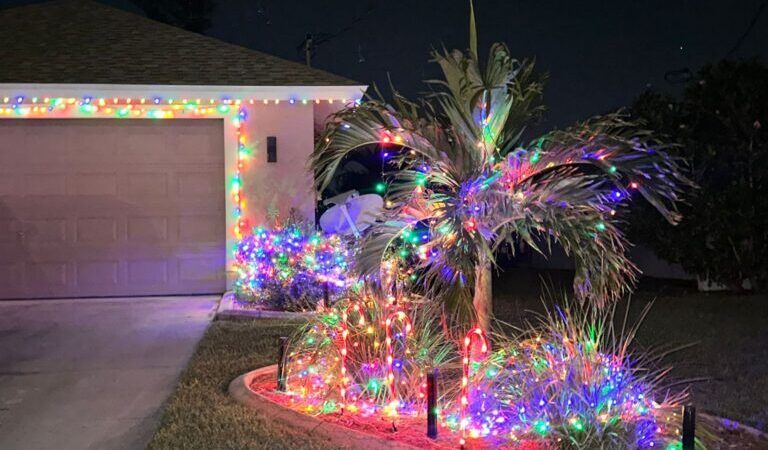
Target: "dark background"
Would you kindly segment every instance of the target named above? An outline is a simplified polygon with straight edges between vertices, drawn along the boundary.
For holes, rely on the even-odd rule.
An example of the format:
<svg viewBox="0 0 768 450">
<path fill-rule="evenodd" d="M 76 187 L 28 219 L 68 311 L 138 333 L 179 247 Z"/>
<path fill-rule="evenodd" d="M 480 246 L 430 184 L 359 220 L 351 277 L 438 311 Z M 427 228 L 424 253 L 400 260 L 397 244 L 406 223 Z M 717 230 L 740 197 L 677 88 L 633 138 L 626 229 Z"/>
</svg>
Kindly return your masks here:
<svg viewBox="0 0 768 450">
<path fill-rule="evenodd" d="M 768 11 L 765 0 L 663 0 L 631 1 L 475 0 L 481 55 L 494 41 L 505 41 L 517 58 L 536 58 L 539 69 L 550 74 L 544 100 L 549 109 L 541 128 L 563 127 L 574 121 L 630 104 L 637 95 L 649 87 L 668 92 L 677 92 L 682 85 L 665 82 L 665 72 L 687 68 L 694 73 L 705 63 L 717 61 L 727 56 L 734 58 L 759 57 L 764 63 L 768 54 Z M 367 84 L 375 83 L 387 89 L 389 75 L 396 87 L 411 98 L 424 89 L 420 80 L 437 77 L 436 66 L 428 62 L 428 52 L 432 47 L 467 48 L 468 4 L 466 0 L 219 0 L 209 1 L 213 6 L 207 35 L 296 61 L 303 61 L 305 57 L 297 50 L 307 33 L 337 35 L 317 47 L 312 65 Z M 139 13 L 144 11 L 130 0 L 101 0 L 108 4 Z M 0 0 L 0 8 L 33 2 L 28 0 Z M 177 3 L 199 4 L 204 2 L 192 0 L 178 0 Z"/>
</svg>

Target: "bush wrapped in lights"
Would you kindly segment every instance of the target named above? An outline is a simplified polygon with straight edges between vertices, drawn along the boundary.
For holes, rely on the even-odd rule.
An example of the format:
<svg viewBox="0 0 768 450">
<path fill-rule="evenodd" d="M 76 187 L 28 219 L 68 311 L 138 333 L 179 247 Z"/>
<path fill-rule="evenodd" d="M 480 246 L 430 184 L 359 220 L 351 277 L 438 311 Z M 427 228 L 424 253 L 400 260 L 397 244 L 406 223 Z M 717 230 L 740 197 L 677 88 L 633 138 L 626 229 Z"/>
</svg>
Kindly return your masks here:
<svg viewBox="0 0 768 450">
<path fill-rule="evenodd" d="M 366 416 L 379 415 L 390 417 L 402 415 L 414 416 L 424 412 L 426 403 L 426 371 L 436 367 L 446 374 L 458 367 L 455 346 L 440 327 L 441 313 L 439 306 L 418 298 L 384 297 L 365 292 L 356 292 L 311 320 L 290 342 L 286 370 L 288 394 L 296 407 L 310 413 L 347 412 Z"/>
<path fill-rule="evenodd" d="M 569 450 L 680 449 L 682 418 L 680 412 L 687 395 L 685 391 L 671 394 L 660 384 L 668 368 L 657 368 L 658 358 L 632 355 L 629 348 L 637 327 L 616 334 L 613 329 L 614 315 L 612 311 L 598 312 L 593 308 L 567 306 L 558 308 L 541 317 L 539 322 L 529 326 L 514 338 L 495 336 L 497 349 L 490 351 L 486 359 L 474 360 L 469 353 L 465 407 L 455 406 L 445 419 L 449 427 L 463 433 L 462 439 L 484 438 L 491 441 L 510 444 L 535 441 L 548 442 L 556 448 Z M 705 448 L 699 440 L 696 448 Z"/>
<path fill-rule="evenodd" d="M 408 301 L 388 299 L 365 293 L 355 293 L 313 319 L 291 339 L 286 367 L 288 401 L 293 408 L 312 414 L 351 414 L 390 420 L 396 417 L 424 417 L 426 413 L 426 372 L 436 367 L 440 375 L 439 421 L 444 431 L 455 433 L 456 440 L 469 448 L 523 448 L 572 450 L 681 449 L 682 407 L 688 393 L 668 391 L 661 383 L 669 368 L 659 367 L 660 358 L 630 351 L 636 327 L 614 331 L 614 313 L 585 306 L 570 306 L 550 311 L 512 337 L 501 333 L 488 338 L 480 327 L 470 330 L 464 339 L 452 339 L 442 325 L 446 319 L 434 304 L 416 299 Z M 696 449 L 705 449 L 703 442 L 718 442 L 701 422 Z"/>
<path fill-rule="evenodd" d="M 325 235 L 299 223 L 291 223 L 271 230 L 261 227 L 255 228 L 252 233 L 241 240 L 236 253 L 237 279 L 235 286 L 236 295 L 239 301 L 253 302 L 272 309 L 293 310 L 313 309 L 318 302 L 324 298 L 326 288 L 332 296 L 337 296 L 347 286 L 348 254 L 344 243 L 339 236 Z"/>
</svg>

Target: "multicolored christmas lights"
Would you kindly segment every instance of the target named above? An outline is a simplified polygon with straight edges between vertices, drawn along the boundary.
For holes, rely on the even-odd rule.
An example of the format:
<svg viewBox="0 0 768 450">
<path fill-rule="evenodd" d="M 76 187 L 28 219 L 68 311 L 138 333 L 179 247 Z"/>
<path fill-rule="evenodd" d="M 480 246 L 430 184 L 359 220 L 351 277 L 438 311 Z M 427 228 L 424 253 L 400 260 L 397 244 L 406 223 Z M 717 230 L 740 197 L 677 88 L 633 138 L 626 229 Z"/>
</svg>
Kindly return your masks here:
<svg viewBox="0 0 768 450">
<path fill-rule="evenodd" d="M 245 218 L 246 199 L 243 194 L 243 175 L 251 151 L 248 146 L 245 124 L 249 113 L 248 108 L 252 106 L 269 105 L 278 105 L 283 101 L 290 105 L 304 105 L 326 103 L 332 104 L 337 103 L 348 107 L 360 104 L 360 99 L 312 98 L 290 96 L 286 98 L 222 97 L 217 98 L 190 96 L 179 97 L 151 95 L 136 97 L 114 96 L 61 96 L 53 95 L 41 96 L 15 93 L 17 94 L 0 96 L 0 118 L 104 118 L 127 119 L 167 119 L 215 117 L 230 118 L 236 134 L 237 149 L 236 170 L 231 182 L 230 189 L 234 204 L 234 236 L 239 240 L 249 231 L 250 225 Z"/>
<path fill-rule="evenodd" d="M 346 289 L 349 279 L 349 255 L 345 244 L 339 236 L 331 236 L 315 231 L 309 225 L 290 224 L 279 226 L 272 230 L 261 227 L 255 228 L 240 240 L 235 256 L 237 273 L 236 290 L 239 296 L 259 299 L 264 290 L 281 290 L 288 296 L 291 290 L 303 290 L 302 294 L 315 294 L 314 303 L 323 300 L 323 291 L 326 287 L 334 296 Z"/>
<path fill-rule="evenodd" d="M 403 341 L 404 353 L 401 358 L 407 358 L 410 352 L 407 345 L 408 336 L 412 329 L 412 325 L 410 319 L 405 312 L 401 310 L 397 310 L 389 315 L 385 321 L 385 325 L 387 361 L 387 383 L 390 393 L 390 402 L 397 404 L 399 400 L 397 393 L 397 383 L 395 377 L 395 368 L 399 369 L 402 365 L 402 360 L 396 362 L 394 357 L 395 355 L 393 338 L 399 338 Z M 403 325 L 400 332 L 396 334 L 394 326 L 397 321 Z"/>
<path fill-rule="evenodd" d="M 340 301 L 314 318 L 290 345 L 287 367 L 288 395 L 296 408 L 312 413 L 337 412 L 367 416 L 382 416 L 393 422 L 398 416 L 417 416 L 426 406 L 426 368 L 442 366 L 456 356 L 451 353 L 452 344 L 436 329 L 416 328 L 412 322 L 431 323 L 439 319 L 439 309 L 428 303 L 401 295 L 395 303 L 391 297 L 352 289 L 349 298 Z"/>
<path fill-rule="evenodd" d="M 288 361 L 288 399 L 294 408 L 314 414 L 357 414 L 394 421 L 400 416 L 426 417 L 424 374 L 430 368 L 437 368 L 441 376 L 443 395 L 439 400 L 438 419 L 444 432 L 455 433 L 460 446 L 473 447 L 479 442 L 487 446 L 521 446 L 539 443 L 544 448 L 590 449 L 611 444 L 604 448 L 679 449 L 681 420 L 679 411 L 686 397 L 686 392 L 671 394 L 658 385 L 663 370 L 646 365 L 642 356 L 632 357 L 629 352 L 630 338 L 613 339 L 610 330 L 600 328 L 609 315 L 580 311 L 579 307 L 553 312 L 537 324 L 527 326 L 519 337 L 495 336 L 495 350 L 491 351 L 489 339 L 481 328 L 473 328 L 458 342 L 449 340 L 442 332 L 428 332 L 438 317 L 433 305 L 402 298 L 396 302 L 369 294 L 359 294 L 319 315 L 291 342 Z M 453 371 L 460 354 L 461 373 Z M 396 340 L 402 345 L 400 353 L 395 348 Z"/>
<path fill-rule="evenodd" d="M 365 317 L 361 309 L 361 304 L 358 302 L 352 302 L 343 310 L 341 322 L 342 330 L 342 336 L 340 370 L 341 382 L 340 393 L 341 401 L 339 407 L 343 413 L 345 407 L 347 398 L 346 391 L 349 380 L 347 372 L 347 356 L 348 352 L 347 343 L 349 335 L 348 321 L 350 311 L 356 312 L 359 318 L 357 323 L 360 327 L 366 325 Z"/>
</svg>

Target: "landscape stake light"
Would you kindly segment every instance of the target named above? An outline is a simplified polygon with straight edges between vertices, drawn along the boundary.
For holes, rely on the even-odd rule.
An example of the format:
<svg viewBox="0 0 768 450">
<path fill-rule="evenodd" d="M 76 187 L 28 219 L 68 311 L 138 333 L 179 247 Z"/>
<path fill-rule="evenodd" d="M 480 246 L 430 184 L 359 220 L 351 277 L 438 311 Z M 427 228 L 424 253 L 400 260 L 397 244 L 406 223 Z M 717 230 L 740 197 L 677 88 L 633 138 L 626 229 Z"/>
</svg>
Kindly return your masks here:
<svg viewBox="0 0 768 450">
<path fill-rule="evenodd" d="M 688 405 L 683 407 L 683 418 L 682 441 L 682 450 L 695 450 L 695 423 L 696 411 L 694 406 Z"/>
<path fill-rule="evenodd" d="M 277 390 L 281 392 L 287 391 L 286 390 L 285 363 L 286 355 L 287 351 L 288 337 L 279 337 L 278 342 L 277 385 Z"/>
<path fill-rule="evenodd" d="M 427 374 L 427 436 L 432 439 L 436 439 L 438 434 L 437 421 L 437 370 L 436 368 Z"/>
</svg>

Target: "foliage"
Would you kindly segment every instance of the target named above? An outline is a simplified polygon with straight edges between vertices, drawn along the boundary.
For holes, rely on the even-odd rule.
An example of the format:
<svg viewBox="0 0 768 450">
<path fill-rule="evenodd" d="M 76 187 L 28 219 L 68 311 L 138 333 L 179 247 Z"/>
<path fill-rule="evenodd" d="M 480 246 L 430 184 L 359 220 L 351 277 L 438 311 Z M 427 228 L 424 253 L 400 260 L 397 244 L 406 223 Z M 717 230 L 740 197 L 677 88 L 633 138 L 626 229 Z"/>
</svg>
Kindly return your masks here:
<svg viewBox="0 0 768 450">
<path fill-rule="evenodd" d="M 387 418 L 425 414 L 425 371 L 436 367 L 441 375 L 440 422 L 468 441 L 482 438 L 490 445 L 549 444 L 564 450 L 651 448 L 680 449 L 681 407 L 687 398 L 687 391 L 673 391 L 666 380 L 670 368 L 662 362 L 674 349 L 638 352 L 633 341 L 641 322 L 651 307 L 645 307 L 636 326 L 615 320 L 615 308 L 598 308 L 592 304 L 578 305 L 566 300 L 564 308 L 554 307 L 513 334 L 494 334 L 489 345 L 495 347 L 488 353 L 484 342 L 471 342 L 469 333 L 462 351 L 457 341 L 435 325 L 446 320 L 434 303 L 418 298 L 381 298 L 366 292 L 358 292 L 316 317 L 291 338 L 287 363 L 288 394 L 295 408 L 313 414 L 350 413 Z M 697 449 L 705 448 L 704 443 L 718 443 L 705 423 L 699 423 Z M 466 393 L 458 369 L 466 363 Z"/>
<path fill-rule="evenodd" d="M 308 225 L 293 220 L 283 224 L 277 223 L 275 230 L 268 230 L 262 227 L 255 228 L 250 235 L 244 237 L 238 245 L 236 256 L 237 272 L 238 276 L 235 285 L 236 298 L 240 301 L 259 304 L 270 309 L 291 310 L 301 310 L 314 309 L 318 302 L 324 299 L 326 288 L 333 297 L 339 295 L 347 285 L 348 257 L 346 246 L 338 236 L 327 236 L 315 231 Z"/>
<path fill-rule="evenodd" d="M 319 140 L 311 159 L 319 191 L 328 185 L 345 157 L 355 150 L 373 144 L 395 146 L 388 186 L 386 215 L 381 225 L 373 228 L 361 245 L 359 269 L 387 284 L 404 285 L 416 273 L 416 287 L 429 298 L 437 298 L 466 311 L 477 271 L 493 260 L 496 249 L 503 244 L 523 241 L 544 254 L 557 242 L 575 259 L 577 271 L 574 283 L 578 297 L 602 304 L 628 292 L 637 270 L 625 255 L 626 243 L 616 212 L 630 196 L 642 196 L 673 224 L 680 219 L 674 207 L 686 182 L 676 162 L 665 153 L 667 147 L 623 113 L 596 117 L 564 130 L 556 130 L 525 144 L 521 138 L 527 123 L 539 116 L 543 79 L 535 73 L 531 62 L 514 60 L 504 44 L 494 44 L 484 69 L 478 62 L 476 49 L 433 52 L 433 57 L 440 65 L 445 79 L 428 82 L 435 92 L 413 103 L 395 92 L 392 105 L 377 97 L 336 113 Z M 427 237 L 415 248 L 403 235 L 423 228 Z M 415 264 L 417 269 L 406 272 L 407 278 L 398 277 L 401 267 Z"/>
<path fill-rule="evenodd" d="M 302 324 L 263 319 L 254 321 L 236 321 L 218 320 L 211 323 L 171 396 L 163 407 L 162 417 L 148 448 L 154 450 L 266 449 L 270 450 L 339 448 L 317 437 L 300 435 L 272 418 L 238 405 L 227 395 L 226 388 L 233 378 L 255 368 L 275 363 L 275 344 L 277 337 L 289 335 Z M 698 411 L 709 411 L 765 430 L 768 399 L 768 382 L 760 364 L 768 355 L 768 335 L 762 331 L 768 317 L 768 309 L 764 308 L 765 296 L 754 296 L 693 293 L 682 297 L 664 297 L 657 301 L 639 331 L 639 342 L 688 340 L 693 332 L 703 340 L 700 345 L 670 355 L 669 359 L 675 366 L 676 377 L 710 376 L 714 381 L 694 385 L 695 400 Z M 750 446 L 729 432 L 730 444 L 736 448 L 768 448 L 764 439 Z M 519 293 L 530 281 L 526 278 L 518 278 L 513 274 L 503 279 Z M 523 293 L 523 303 L 531 308 L 543 307 L 534 293 Z M 628 321 L 633 324 L 643 302 L 635 300 Z M 518 316 L 502 309 L 499 314 L 503 320 L 514 320 Z M 697 314 L 690 316 L 691 308 L 696 308 Z M 448 433 L 441 427 L 441 435 Z M 510 305 L 500 300 L 499 305 Z"/>
<path fill-rule="evenodd" d="M 370 292 L 350 292 L 350 296 L 312 319 L 291 338 L 287 363 L 287 385 L 290 394 L 299 407 L 310 413 L 327 413 L 341 410 L 368 415 L 414 415 L 425 409 L 426 371 L 432 368 L 439 368 L 448 374 L 457 357 L 454 344 L 436 324 L 441 323 L 441 310 L 438 305 L 416 298 L 382 298 Z"/>
<path fill-rule="evenodd" d="M 702 69 L 698 76 L 687 88 L 681 100 L 648 91 L 636 100 L 631 112 L 681 144 L 673 152 L 691 164 L 691 177 L 701 187 L 682 208 L 685 218 L 678 227 L 669 227 L 650 215 L 644 205 L 637 205 L 631 221 L 637 239 L 651 246 L 659 256 L 671 262 L 679 263 L 689 272 L 735 287 L 741 286 L 743 280 L 748 279 L 754 284 L 765 285 L 768 275 L 768 132 L 768 67 L 755 61 L 735 62 L 725 61 Z"/>
<path fill-rule="evenodd" d="M 614 309 L 598 309 L 591 305 L 581 306 L 571 305 L 566 299 L 564 308 L 555 307 L 528 324 L 513 338 L 502 335 L 494 337 L 496 348 L 488 357 L 473 364 L 470 376 L 466 427 L 470 437 L 482 437 L 503 442 L 550 441 L 559 449 L 569 450 L 594 449 L 615 450 L 652 448 L 680 449 L 681 407 L 687 396 L 685 391 L 671 394 L 663 383 L 669 369 L 659 364 L 666 352 L 658 355 L 633 353 L 632 345 L 638 326 L 627 326 L 625 317 L 620 329 L 615 329 Z M 461 418 L 455 410 L 446 420 L 456 430 Z M 710 441 L 714 438 L 700 424 L 699 435 Z M 705 448 L 700 440 L 696 448 Z M 649 304 L 639 320 L 648 312 Z"/>
</svg>

